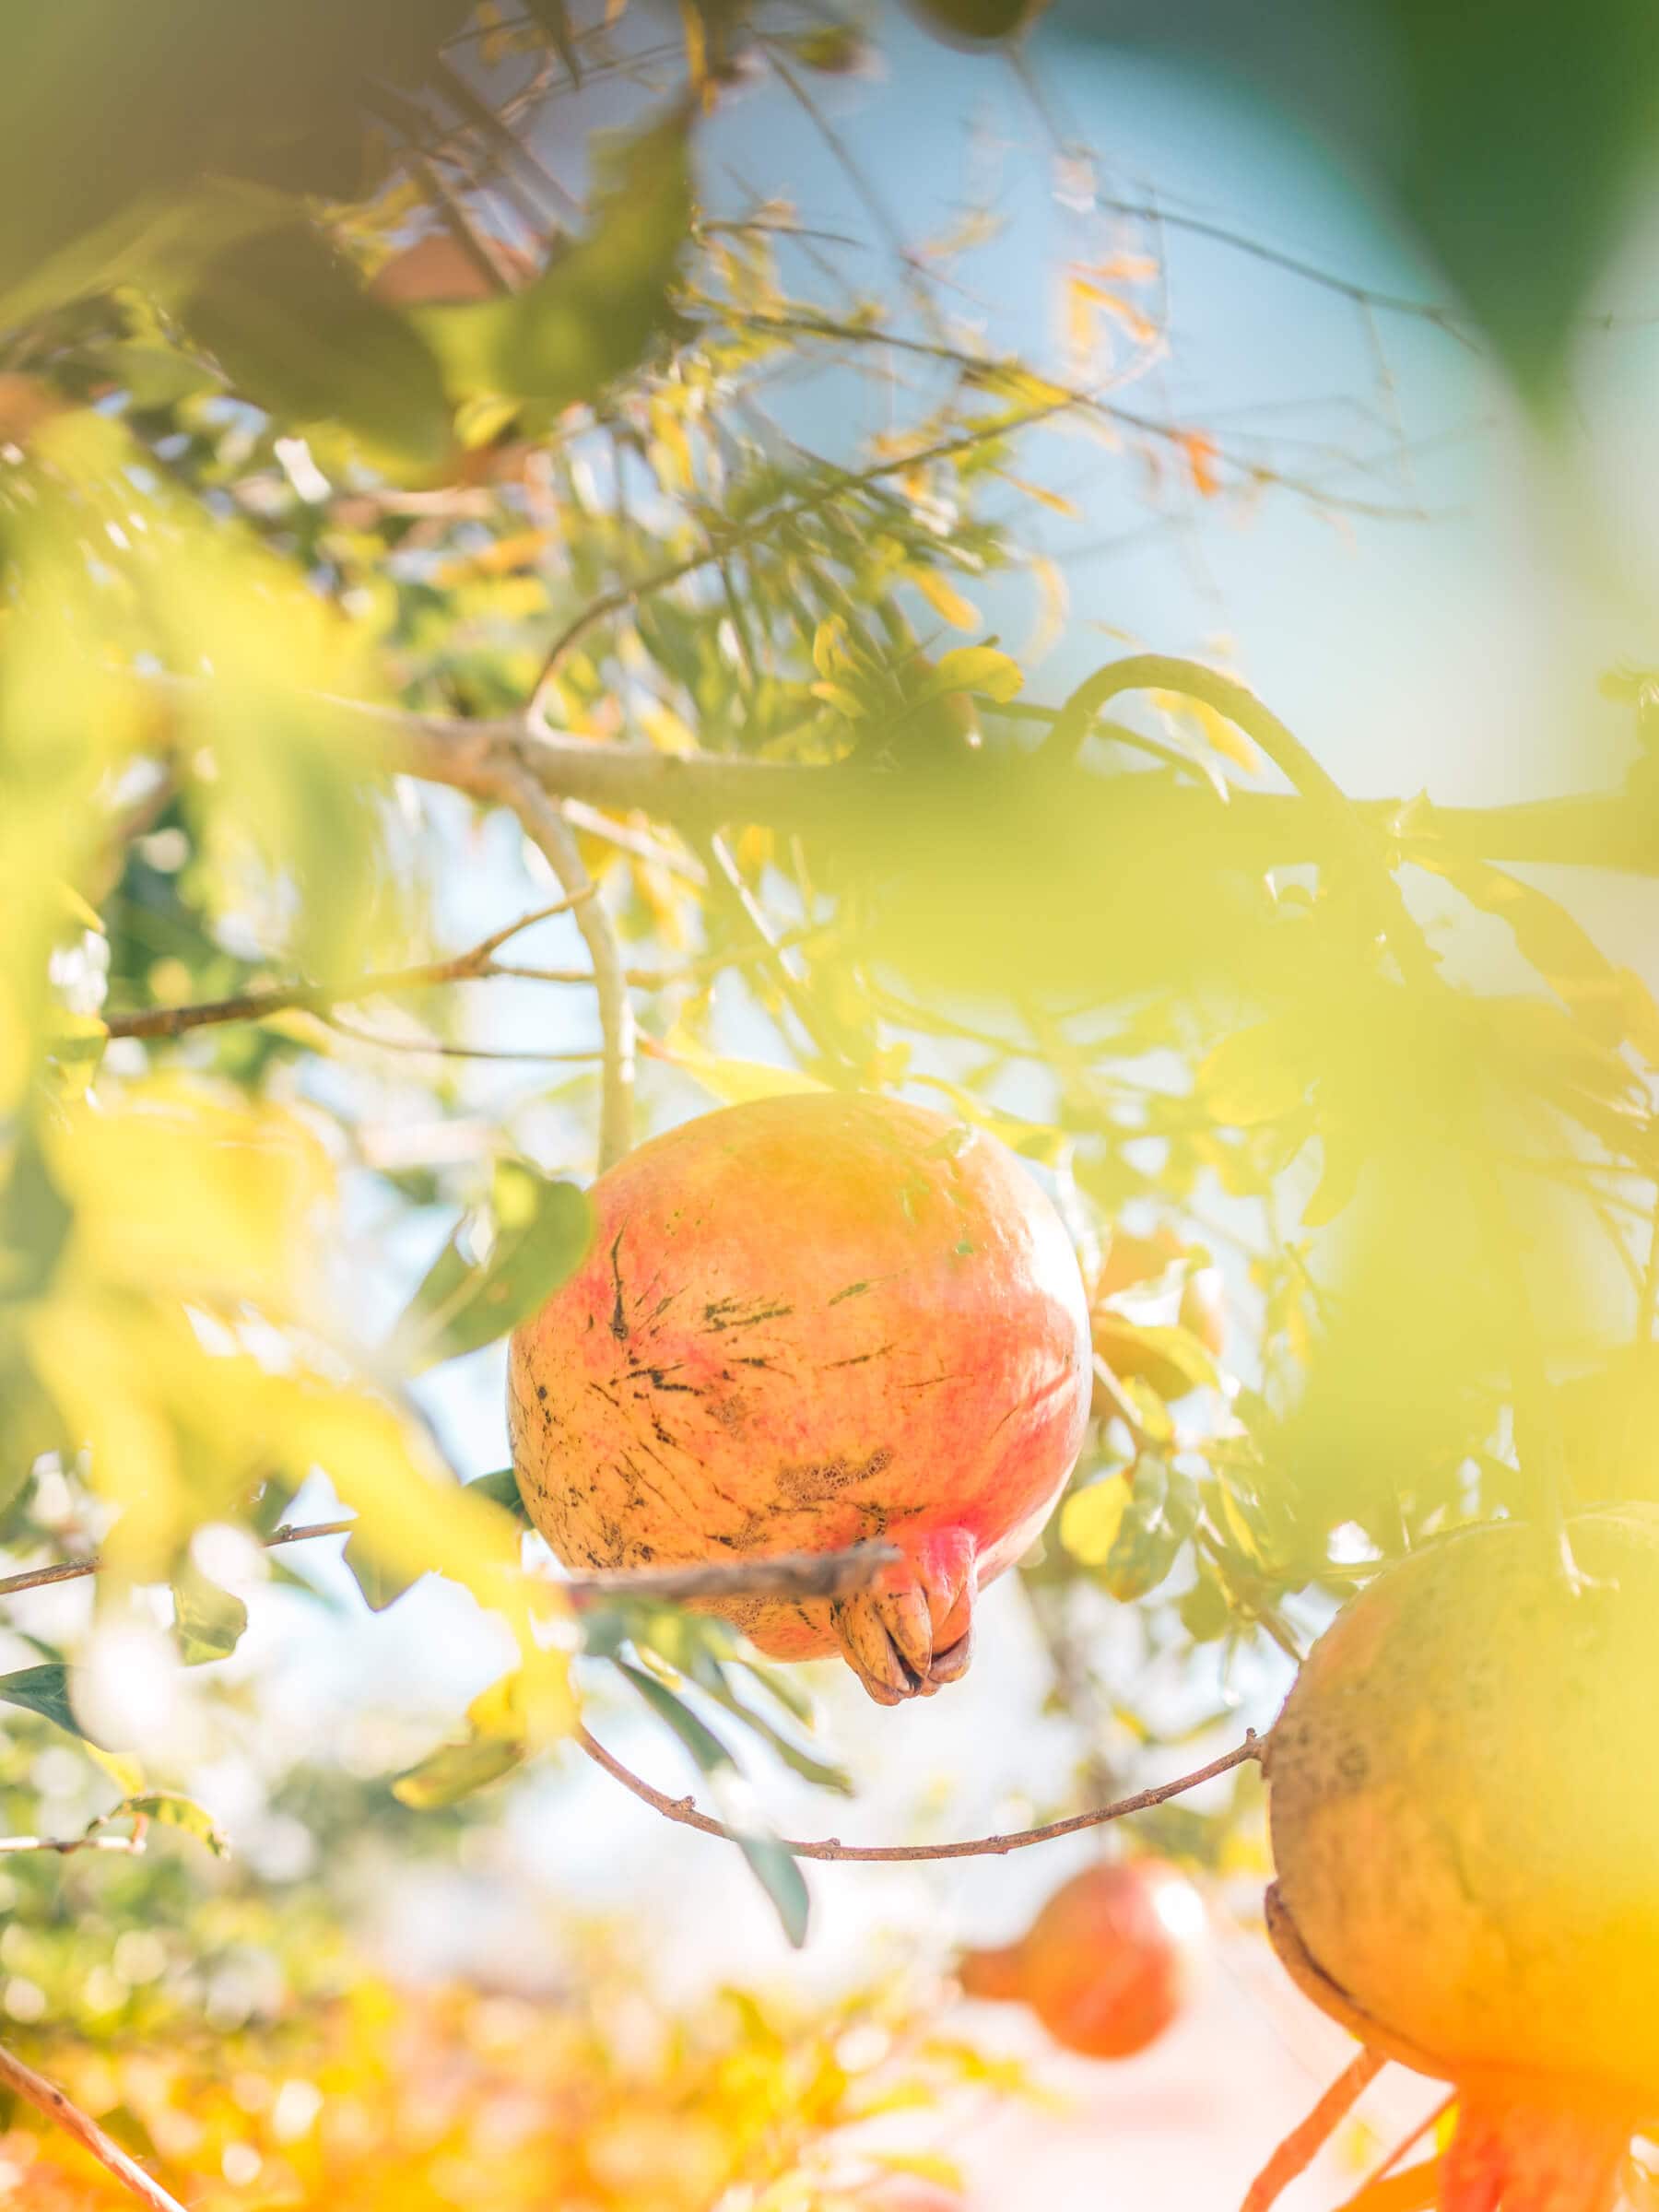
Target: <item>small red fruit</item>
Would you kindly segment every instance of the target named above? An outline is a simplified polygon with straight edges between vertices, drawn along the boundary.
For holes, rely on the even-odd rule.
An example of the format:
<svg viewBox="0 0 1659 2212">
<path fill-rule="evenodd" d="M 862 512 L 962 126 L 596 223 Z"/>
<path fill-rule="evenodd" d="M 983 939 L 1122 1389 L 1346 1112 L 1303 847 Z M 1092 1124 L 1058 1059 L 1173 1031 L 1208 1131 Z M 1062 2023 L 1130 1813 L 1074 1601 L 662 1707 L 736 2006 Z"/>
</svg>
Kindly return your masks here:
<svg viewBox="0 0 1659 2212">
<path fill-rule="evenodd" d="M 1137 1859 L 1097 1865 L 1065 1884 L 1048 1901 L 1025 1936 L 1012 1947 L 968 1952 L 958 1970 L 965 1993 L 973 1997 L 1026 2003 L 1060 2045 L 1101 2059 L 1127 2057 L 1146 2048 L 1173 2022 L 1189 1995 L 1206 1924 L 1198 1892 L 1176 1869 L 1159 1860 Z"/>
<path fill-rule="evenodd" d="M 585 1262 L 512 1341 L 509 1418 L 525 1505 L 561 1560 L 574 1568 L 629 1569 L 822 1551 L 884 1538 L 905 1555 L 876 1587 L 839 1601 L 738 1598 L 719 1607 L 771 1657 L 805 1660 L 840 1649 L 880 1703 L 929 1693 L 967 1669 L 975 1593 L 1019 1557 L 1050 1513 L 1086 1429 L 1090 1377 L 1088 1322 L 1077 1263 L 1054 1208 L 1018 1160 L 992 1138 L 929 1112 L 873 1097 L 818 1093 L 766 1100 L 706 1115 L 645 1145 L 594 1185 L 595 1241 Z"/>
</svg>

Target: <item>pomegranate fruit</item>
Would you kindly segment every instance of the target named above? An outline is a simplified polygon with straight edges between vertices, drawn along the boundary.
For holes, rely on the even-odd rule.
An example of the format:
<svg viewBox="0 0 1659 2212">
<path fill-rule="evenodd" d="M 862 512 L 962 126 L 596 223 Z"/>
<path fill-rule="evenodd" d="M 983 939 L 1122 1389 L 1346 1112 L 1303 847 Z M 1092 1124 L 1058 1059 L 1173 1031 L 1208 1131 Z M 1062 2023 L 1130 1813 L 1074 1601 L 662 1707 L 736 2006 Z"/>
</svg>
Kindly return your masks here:
<svg viewBox="0 0 1659 2212">
<path fill-rule="evenodd" d="M 1574 1593 L 1540 1531 L 1519 1524 L 1488 1524 L 1437 1541 L 1385 1572 L 1346 1607 L 1302 1667 L 1268 1743 L 1267 1765 L 1276 1882 L 1268 1893 L 1268 1928 L 1283 1962 L 1305 1992 L 1372 2049 L 1456 2086 L 1460 2121 L 1439 2177 L 1441 2212 L 1606 2212 L 1616 2200 L 1631 2135 L 1659 2120 L 1659 1766 L 1653 1724 L 1659 1680 L 1659 1508 L 1633 1503 L 1582 1513 L 1570 1524 L 1573 1553 L 1589 1582 Z"/>
<path fill-rule="evenodd" d="M 1048 1900 L 1023 1939 L 1010 1947 L 968 1952 L 958 1971 L 969 1996 L 1025 2003 L 1063 2047 L 1097 2058 L 1123 2058 L 1145 2049 L 1173 2022 L 1189 1995 L 1206 1925 L 1204 1906 L 1196 1890 L 1175 1868 L 1149 1858 L 1098 1864 L 1067 1882 Z"/>
<path fill-rule="evenodd" d="M 1018 1161 L 992 1138 L 929 1112 L 877 1098 L 823 1093 L 770 1099 L 710 1113 L 641 1147 L 594 1185 L 595 1241 L 583 1265 L 512 1339 L 509 1427 L 525 1505 L 561 1560 L 573 1568 L 624 1569 L 829 1550 L 884 1538 L 904 1554 L 875 1587 L 836 1601 L 737 1598 L 718 1606 L 769 1656 L 797 1661 L 841 1650 L 876 1700 L 891 1704 L 959 1677 L 969 1663 L 975 1592 L 1026 1549 L 1050 1511 L 1080 1448 L 1089 1396 L 1089 1338 L 1078 1265 L 1054 1208 Z"/>
</svg>

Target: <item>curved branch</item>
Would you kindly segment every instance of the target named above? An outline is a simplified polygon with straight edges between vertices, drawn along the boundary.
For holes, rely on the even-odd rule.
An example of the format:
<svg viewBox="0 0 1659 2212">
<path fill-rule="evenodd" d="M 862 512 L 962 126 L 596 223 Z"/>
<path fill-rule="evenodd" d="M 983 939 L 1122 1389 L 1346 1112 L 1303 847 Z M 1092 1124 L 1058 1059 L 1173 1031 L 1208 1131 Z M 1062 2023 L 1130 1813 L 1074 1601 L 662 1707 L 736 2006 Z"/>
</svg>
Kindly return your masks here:
<svg viewBox="0 0 1659 2212">
<path fill-rule="evenodd" d="M 575 837 L 557 803 L 513 753 L 511 764 L 498 773 L 496 794 L 513 810 L 526 834 L 545 856 L 570 900 L 576 901 L 576 918 L 592 959 L 603 1043 L 598 1164 L 601 1173 L 625 1156 L 632 1147 L 636 1044 L 635 1018 L 619 944 L 603 903 L 595 898 Z"/>
<path fill-rule="evenodd" d="M 1108 1805 L 1027 1830 L 933 1845 L 845 1845 L 837 1838 L 812 1841 L 781 1838 L 782 1848 L 801 1859 L 843 1863 L 907 1863 L 1000 1855 L 1105 1824 L 1160 1804 L 1263 1755 L 1264 1746 L 1253 1731 L 1248 1731 L 1244 1742 L 1196 1771 Z M 577 1727 L 575 1739 L 585 1755 L 625 1788 L 667 1819 L 727 1842 L 739 1840 L 731 1829 L 700 1811 L 689 1797 L 676 1799 L 659 1791 L 617 1759 L 582 1727 Z"/>
<path fill-rule="evenodd" d="M 1068 698 L 1038 752 L 1068 762 L 1074 761 L 1103 705 L 1128 690 L 1166 689 L 1197 700 L 1233 724 L 1258 746 L 1324 821 L 1327 839 L 1349 858 L 1378 927 L 1384 933 L 1403 974 L 1422 982 L 1435 980 L 1434 963 L 1419 928 L 1409 912 L 1382 852 L 1374 846 L 1364 816 L 1335 779 L 1286 724 L 1243 685 L 1195 661 L 1175 656 L 1139 653 L 1110 664 L 1085 679 Z"/>
<path fill-rule="evenodd" d="M 0 2046 L 0 2082 L 61 2127 L 120 2181 L 131 2194 L 157 2212 L 183 2212 L 183 2207 L 57 2087 Z"/>
</svg>

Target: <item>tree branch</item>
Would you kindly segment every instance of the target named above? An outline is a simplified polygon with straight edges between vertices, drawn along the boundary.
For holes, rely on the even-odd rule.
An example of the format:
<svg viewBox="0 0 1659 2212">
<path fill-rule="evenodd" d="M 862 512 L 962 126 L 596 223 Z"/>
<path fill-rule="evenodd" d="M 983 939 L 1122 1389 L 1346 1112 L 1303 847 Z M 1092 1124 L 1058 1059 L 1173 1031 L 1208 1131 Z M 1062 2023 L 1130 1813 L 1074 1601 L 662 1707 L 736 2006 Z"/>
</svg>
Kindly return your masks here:
<svg viewBox="0 0 1659 2212">
<path fill-rule="evenodd" d="M 494 801 L 506 763 L 521 766 L 552 797 L 622 813 L 637 811 L 686 829 L 751 823 L 806 831 L 889 801 L 897 778 L 859 762 L 822 765 L 726 755 L 668 755 L 644 745 L 610 745 L 532 733 L 517 719 L 469 720 L 355 700 L 331 702 L 377 726 L 387 768 Z M 1579 794 L 1493 806 L 1444 806 L 1397 797 L 1350 801 L 1359 818 L 1399 833 L 1406 858 L 1414 846 L 1511 863 L 1597 868 L 1659 876 L 1659 826 L 1650 809 L 1621 792 Z M 1097 818 L 1104 838 L 1180 838 L 1215 825 L 1213 795 L 1155 774 L 1079 774 L 1065 794 L 1075 818 Z M 1251 863 L 1286 865 L 1317 856 L 1322 844 L 1317 811 L 1300 795 L 1240 791 L 1232 794 L 1226 817 L 1230 836 Z"/>
<path fill-rule="evenodd" d="M 907 1863 L 1000 1855 L 1096 1827 L 1160 1804 L 1263 1755 L 1263 1744 L 1252 1730 L 1241 1744 L 1197 1771 L 1100 1807 L 1027 1830 L 933 1845 L 845 1845 L 837 1838 L 810 1841 L 780 1838 L 783 1848 L 801 1859 L 843 1863 Z M 689 1797 L 676 1799 L 659 1791 L 621 1763 L 580 1725 L 574 1734 L 582 1750 L 617 1782 L 667 1819 L 727 1842 L 738 1840 L 732 1830 L 700 1811 Z"/>
<path fill-rule="evenodd" d="M 246 992 L 218 1001 L 144 1010 L 108 1018 L 109 1038 L 173 1039 L 198 1028 L 244 1020 L 258 1020 L 286 1010 L 301 1010 L 324 1014 L 333 1007 L 467 980 L 487 979 L 508 972 L 490 957 L 504 944 L 535 924 L 571 911 L 594 893 L 592 887 L 524 915 L 462 953 L 449 959 L 363 977 L 340 985 L 282 984 Z"/>
<path fill-rule="evenodd" d="M 873 1541 L 823 1554 L 792 1554 L 691 1567 L 578 1575 L 562 1580 L 558 1586 L 578 1607 L 622 1597 L 668 1604 L 747 1596 L 831 1598 L 865 1586 L 902 1557 L 895 1547 Z M 27 1571 L 0 1581 L 0 1599 L 35 1589 L 83 1579 L 103 1571 L 100 1558 Z M 323 1537 L 354 1534 L 358 1522 L 350 1517 L 317 1524 L 281 1527 L 261 1540 L 262 1548 L 270 1549 Z"/>
<path fill-rule="evenodd" d="M 128 2191 L 157 2212 L 183 2212 L 183 2207 L 57 2087 L 0 2046 L 0 2082 L 60 2126 L 123 2183 Z"/>
<path fill-rule="evenodd" d="M 559 1585 L 580 1606 L 621 1597 L 679 1604 L 739 1596 L 833 1598 L 869 1585 L 886 1567 L 899 1563 L 903 1556 L 895 1546 L 872 1541 L 827 1554 L 791 1554 L 744 1561 L 714 1562 L 700 1566 L 576 1576 Z"/>
<path fill-rule="evenodd" d="M 541 783 L 515 760 L 498 781 L 497 794 L 515 813 L 525 833 L 545 856 L 570 900 L 578 901 L 576 918 L 592 959 L 603 1042 L 598 1166 L 601 1172 L 617 1163 L 632 1147 L 635 1068 L 635 1018 L 618 941 L 604 904 L 594 896 L 575 837 L 559 806 Z"/>
</svg>

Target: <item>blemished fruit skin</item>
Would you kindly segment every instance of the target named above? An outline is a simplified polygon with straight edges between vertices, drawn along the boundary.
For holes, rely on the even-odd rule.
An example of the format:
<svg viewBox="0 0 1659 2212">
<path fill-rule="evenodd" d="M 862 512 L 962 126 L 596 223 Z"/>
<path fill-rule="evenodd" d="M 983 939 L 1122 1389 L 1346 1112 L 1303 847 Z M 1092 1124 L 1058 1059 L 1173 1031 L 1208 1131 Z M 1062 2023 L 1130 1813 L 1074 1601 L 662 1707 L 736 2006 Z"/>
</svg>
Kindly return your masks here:
<svg viewBox="0 0 1659 2212">
<path fill-rule="evenodd" d="M 958 1971 L 967 1995 L 1026 2003 L 1061 2046 L 1097 2059 L 1122 2059 L 1146 2049 L 1171 2025 L 1190 1997 L 1204 1941 L 1206 1916 L 1200 1896 L 1182 1874 L 1164 1862 L 1149 1858 L 1098 1864 L 1065 1883 L 1047 1902 L 1024 1937 L 1012 1947 L 967 1953 Z"/>
<path fill-rule="evenodd" d="M 1266 1756 L 1276 1882 L 1268 1896 L 1268 1930 L 1293 1979 L 1371 2046 L 1459 2088 L 1461 2120 L 1441 2182 L 1443 2212 L 1600 2212 L 1614 2200 L 1630 2136 L 1659 2115 L 1659 1508 L 1632 1503 L 1581 1513 L 1568 1524 L 1578 1589 L 1545 1532 L 1515 1523 L 1483 1525 L 1432 1543 L 1382 1575 L 1345 1608 L 1305 1662 L 1272 1734 Z"/>
<path fill-rule="evenodd" d="M 968 1666 L 975 1593 L 1026 1550 L 1050 1512 L 1083 1441 L 1091 1382 L 1088 1318 L 1077 1257 L 1052 1204 L 1025 1169 L 992 1137 L 928 1111 L 875 1097 L 812 1092 L 734 1106 L 690 1122 L 637 1149 L 594 1185 L 595 1239 L 583 1265 L 512 1339 L 508 1400 L 513 1454 L 526 1507 L 560 1559 L 573 1569 L 636 1569 L 832 1550 L 879 1538 L 904 1554 L 874 1588 L 834 1601 L 742 1597 L 719 1606 L 768 1656 L 796 1661 L 841 1651 L 878 1702 L 932 1692 Z"/>
</svg>

